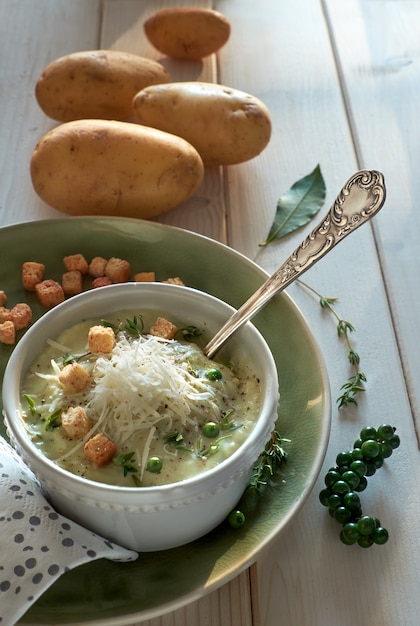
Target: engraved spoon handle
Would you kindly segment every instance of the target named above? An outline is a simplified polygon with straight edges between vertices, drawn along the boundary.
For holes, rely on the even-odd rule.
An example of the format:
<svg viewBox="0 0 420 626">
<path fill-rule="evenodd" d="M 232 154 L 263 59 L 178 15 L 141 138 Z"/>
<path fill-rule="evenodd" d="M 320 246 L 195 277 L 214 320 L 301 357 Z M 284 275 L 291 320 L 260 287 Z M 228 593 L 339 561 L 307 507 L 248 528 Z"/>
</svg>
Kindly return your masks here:
<svg viewBox="0 0 420 626">
<path fill-rule="evenodd" d="M 299 277 L 315 263 L 321 259 L 341 241 L 360 226 L 369 220 L 382 208 L 385 200 L 386 193 L 383 175 L 377 171 L 360 170 L 353 175 L 345 184 L 324 219 L 307 237 L 279 268 L 227 321 L 210 341 L 204 349 L 204 354 L 211 359 L 232 334 L 243 324 L 256 314 L 265 304 Z"/>
</svg>

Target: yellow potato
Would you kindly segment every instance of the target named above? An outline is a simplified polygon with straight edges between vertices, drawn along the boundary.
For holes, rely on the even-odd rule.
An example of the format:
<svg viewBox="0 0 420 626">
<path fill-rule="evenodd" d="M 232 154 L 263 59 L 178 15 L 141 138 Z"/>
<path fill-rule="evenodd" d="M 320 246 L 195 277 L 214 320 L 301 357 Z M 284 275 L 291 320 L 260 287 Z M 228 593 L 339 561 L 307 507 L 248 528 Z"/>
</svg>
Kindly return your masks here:
<svg viewBox="0 0 420 626">
<path fill-rule="evenodd" d="M 36 83 L 35 93 L 39 106 L 50 117 L 59 121 L 68 121 L 86 118 L 125 120 L 132 116 L 132 99 L 138 91 L 149 85 L 169 82 L 169 74 L 160 63 L 134 54 L 112 50 L 94 50 L 77 52 L 58 58 L 46 67 Z"/>
<path fill-rule="evenodd" d="M 63 212 L 73 215 L 97 215 L 135 217 L 148 219 L 170 210 L 194 194 L 202 183 L 204 168 L 200 156 L 189 143 L 180 138 L 158 130 L 126 122 L 99 120 L 80 120 L 65 123 L 49 131 L 38 143 L 32 155 L 30 167 L 32 181 L 35 191 L 46 203 Z"/>
<path fill-rule="evenodd" d="M 147 87 L 138 93 L 133 99 L 133 109 L 140 123 L 157 128 L 184 138 L 196 148 L 206 165 L 228 165 L 246 161 L 256 156 L 266 147 L 271 135 L 271 119 L 267 106 L 254 96 L 222 85 L 200 82 L 180 82 Z"/>
<path fill-rule="evenodd" d="M 179 7 L 181 8 L 169 8 L 159 11 L 150 17 L 144 24 L 145 34 L 154 47 L 161 52 L 172 57 L 185 60 L 197 60 L 216 52 L 226 43 L 230 35 L 230 24 L 226 17 L 220 13 L 211 9 L 199 8 Z"/>
</svg>

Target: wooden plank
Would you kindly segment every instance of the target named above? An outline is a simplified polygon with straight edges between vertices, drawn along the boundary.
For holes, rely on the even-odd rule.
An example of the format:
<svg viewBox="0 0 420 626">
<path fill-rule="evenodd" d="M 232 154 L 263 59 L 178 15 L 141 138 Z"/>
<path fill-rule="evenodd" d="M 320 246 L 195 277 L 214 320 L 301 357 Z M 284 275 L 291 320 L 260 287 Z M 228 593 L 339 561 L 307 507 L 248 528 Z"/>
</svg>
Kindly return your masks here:
<svg viewBox="0 0 420 626">
<path fill-rule="evenodd" d="M 418 95 L 420 88 L 420 68 L 418 63 L 419 43 L 420 3 L 416 1 L 387 0 L 372 2 L 345 0 L 339 3 L 327 0 L 328 15 L 334 29 L 334 41 L 344 82 L 350 116 L 357 142 L 358 157 L 361 165 L 371 164 L 384 172 L 388 189 L 386 208 L 375 222 L 375 233 L 405 373 L 418 439 L 420 446 L 420 387 L 418 383 L 420 360 L 416 334 L 420 304 L 420 267 L 417 257 L 418 243 L 420 239 L 420 223 L 417 199 L 420 193 L 420 179 L 418 175 L 418 165 L 420 158 Z"/>
<path fill-rule="evenodd" d="M 145 20 L 156 11 L 164 7 L 177 6 L 194 6 L 208 8 L 213 4 L 208 0 L 183 0 L 179 2 L 146 0 L 140 3 L 136 0 L 104 0 L 103 25 L 101 35 L 101 47 L 118 49 L 135 53 L 161 62 L 169 72 L 172 82 L 196 80 L 218 83 L 216 55 L 212 55 L 202 61 L 192 62 L 178 61 L 164 57 L 150 44 L 145 36 L 143 26 Z M 195 196 L 165 215 L 160 216 L 156 221 L 177 226 L 206 235 L 225 243 L 227 239 L 226 231 L 223 174 L 220 168 L 206 168 L 204 181 Z"/>
<path fill-rule="evenodd" d="M 30 180 L 29 165 L 32 152 L 37 142 L 45 132 L 57 124 L 45 115 L 38 106 L 34 94 L 35 83 L 45 66 L 57 57 L 78 50 L 98 47 L 100 22 L 99 0 L 73 0 L 69 2 L 65 0 L 37 0 L 37 11 L 32 10 L 33 0 L 0 0 L 0 69 L 2 122 L 0 128 L 0 165 L 2 180 L 0 203 L 1 221 L 3 225 L 40 218 L 61 217 L 61 213 L 45 205 L 34 192 Z M 11 13 L 14 17 L 13 29 L 10 23 Z M 17 37 L 20 43 L 16 45 Z"/>
<path fill-rule="evenodd" d="M 166 615 L 142 622 L 142 626 L 253 626 L 250 596 L 250 585 L 247 571 L 219 589 L 184 607 Z M 138 622 L 130 626 L 141 626 Z"/>
<path fill-rule="evenodd" d="M 393 506 L 388 493 L 398 488 L 401 501 L 410 500 L 420 468 L 402 371 L 371 227 L 367 226 L 351 237 L 304 277 L 325 296 L 339 297 L 339 312 L 354 324 L 357 331 L 354 341 L 368 379 L 367 392 L 359 400 L 359 406 L 339 413 L 334 405 L 330 445 L 324 465 L 313 492 L 293 522 L 251 568 L 254 618 L 255 626 L 272 626 L 283 623 L 317 626 L 334 625 L 416 623 L 415 588 L 417 560 L 411 556 L 415 538 L 408 519 L 402 519 L 398 508 Z M 235 24 L 241 24 L 241 36 L 248 34 L 241 56 L 221 65 L 221 79 L 267 99 L 275 122 L 272 143 L 256 160 L 228 174 L 229 218 L 235 226 L 228 231 L 234 246 L 254 257 L 269 271 L 273 271 L 305 236 L 306 228 L 256 253 L 257 245 L 270 223 L 278 196 L 319 161 L 327 184 L 327 207 L 331 204 L 344 182 L 359 166 L 343 100 L 322 6 L 306 0 L 299 0 L 284 7 L 281 3 L 265 1 L 267 16 L 251 1 L 221 1 L 216 4 Z M 323 485 L 323 476 L 339 451 L 351 446 L 361 427 L 378 420 L 395 421 L 404 441 L 404 448 L 375 479 L 375 489 L 369 493 L 366 512 L 377 515 L 390 530 L 392 539 L 385 549 L 372 550 L 367 557 L 360 549 L 343 546 L 338 539 L 339 528 L 319 504 L 318 494 Z M 345 350 L 338 340 L 334 323 L 316 301 L 298 285 L 288 290 L 306 316 L 327 362 L 334 402 L 349 373 Z M 395 561 L 407 563 L 406 590 L 396 583 L 391 571 Z M 243 220 L 254 239 L 236 229 Z M 377 160 L 363 162 L 365 166 L 378 167 Z M 259 35 L 253 39 L 250 23 Z M 358 36 L 352 32 L 353 48 Z"/>
<path fill-rule="evenodd" d="M 267 148 L 256 158 L 246 163 L 229 168 L 227 172 L 228 231 L 230 244 L 248 256 L 264 263 L 271 250 L 261 258 L 259 244 L 264 241 L 273 220 L 278 199 L 294 182 L 311 171 L 319 163 L 326 179 L 327 189 L 337 190 L 356 168 L 350 134 L 343 108 L 325 23 L 318 3 L 299 0 L 286 6 L 277 0 L 264 0 L 264 11 L 261 4 L 246 0 L 218 0 L 215 7 L 229 18 L 232 24 L 232 32 L 230 40 L 220 53 L 220 68 L 219 81 L 255 95 L 265 102 L 271 113 L 273 124 L 272 138 Z"/>
</svg>

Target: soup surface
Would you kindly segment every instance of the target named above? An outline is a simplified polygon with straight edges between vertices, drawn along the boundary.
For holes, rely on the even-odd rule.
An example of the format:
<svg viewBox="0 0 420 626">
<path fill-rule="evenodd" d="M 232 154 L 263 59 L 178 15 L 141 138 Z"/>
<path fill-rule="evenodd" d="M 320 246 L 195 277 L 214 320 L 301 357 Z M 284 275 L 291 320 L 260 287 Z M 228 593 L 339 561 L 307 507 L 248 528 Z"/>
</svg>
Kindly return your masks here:
<svg viewBox="0 0 420 626">
<path fill-rule="evenodd" d="M 106 320 L 86 320 L 66 329 L 59 337 L 49 341 L 45 350 L 33 363 L 25 377 L 22 390 L 23 417 L 32 440 L 48 457 L 67 470 L 91 480 L 129 487 L 144 487 L 176 482 L 196 475 L 218 464 L 229 456 L 242 444 L 253 428 L 262 403 L 260 381 L 248 363 L 217 363 L 206 358 L 200 347 L 200 330 L 193 327 L 184 328 L 174 327 L 174 338 L 165 338 L 152 332 L 154 316 L 144 316 L 131 312 L 122 312 Z M 92 351 L 89 336 L 95 332 L 100 337 L 111 338 L 112 347 L 103 352 Z"/>
</svg>

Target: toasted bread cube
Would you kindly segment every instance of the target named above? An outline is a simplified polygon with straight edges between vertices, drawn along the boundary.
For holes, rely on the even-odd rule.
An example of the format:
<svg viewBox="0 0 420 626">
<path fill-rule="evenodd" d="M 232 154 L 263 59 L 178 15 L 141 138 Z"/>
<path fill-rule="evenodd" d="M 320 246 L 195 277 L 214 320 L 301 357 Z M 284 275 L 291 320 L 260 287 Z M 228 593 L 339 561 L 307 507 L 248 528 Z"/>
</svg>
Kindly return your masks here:
<svg viewBox="0 0 420 626">
<path fill-rule="evenodd" d="M 3 306 L 1 306 L 0 309 L 0 323 L 2 323 L 9 320 L 10 311 L 11 310 Z"/>
<path fill-rule="evenodd" d="M 80 363 L 73 362 L 64 366 L 59 375 L 59 381 L 61 384 L 65 393 L 72 394 L 82 391 L 90 381 L 90 374 Z"/>
<path fill-rule="evenodd" d="M 101 287 L 108 286 L 112 284 L 112 282 L 108 277 L 104 276 L 101 276 L 96 278 L 92 281 L 91 288 L 95 289 Z"/>
<path fill-rule="evenodd" d="M 8 345 L 14 345 L 16 338 L 16 330 L 14 325 L 12 321 L 6 321 L 0 324 L 0 343 Z"/>
<path fill-rule="evenodd" d="M 105 465 L 110 462 L 116 453 L 116 448 L 115 444 L 102 433 L 99 433 L 87 441 L 84 447 L 84 455 L 87 460 L 98 467 Z"/>
<path fill-rule="evenodd" d="M 105 275 L 114 283 L 121 283 L 129 281 L 131 276 L 131 271 L 130 264 L 125 260 L 120 259 L 115 257 L 108 260 L 105 270 Z"/>
<path fill-rule="evenodd" d="M 41 263 L 28 261 L 23 263 L 22 268 L 22 283 L 25 290 L 33 292 L 35 289 L 36 285 L 42 282 L 44 278 L 45 265 Z"/>
<path fill-rule="evenodd" d="M 62 287 L 65 295 L 72 296 L 81 293 L 83 290 L 83 278 L 82 273 L 78 270 L 71 270 L 62 274 Z"/>
<path fill-rule="evenodd" d="M 41 305 L 46 308 L 51 308 L 63 302 L 65 298 L 63 289 L 61 285 L 57 282 L 51 279 L 47 279 L 35 285 L 35 292 L 38 299 Z"/>
<path fill-rule="evenodd" d="M 184 286 L 184 284 L 182 280 L 178 277 L 173 277 L 175 278 L 168 278 L 167 280 L 163 281 L 162 282 L 175 285 Z"/>
<path fill-rule="evenodd" d="M 63 261 L 67 271 L 72 271 L 77 270 L 81 272 L 81 274 L 87 274 L 89 267 L 88 263 L 85 258 L 82 254 L 75 254 L 64 257 Z"/>
<path fill-rule="evenodd" d="M 165 339 L 173 339 L 177 331 L 177 327 L 168 320 L 162 317 L 158 317 L 155 322 L 150 329 L 149 332 L 152 335 L 161 337 Z"/>
<path fill-rule="evenodd" d="M 32 311 L 30 307 L 27 303 L 18 303 L 10 310 L 8 318 L 14 325 L 16 330 L 21 330 L 27 328 L 31 324 L 32 320 Z"/>
<path fill-rule="evenodd" d="M 5 306 L 7 302 L 7 296 L 4 290 L 0 290 L 0 307 L 5 307 Z"/>
<path fill-rule="evenodd" d="M 61 412 L 61 423 L 67 435 L 72 439 L 83 439 L 90 431 L 93 425 L 84 408 L 80 406 L 71 407 L 71 406 L 66 411 Z"/>
<path fill-rule="evenodd" d="M 155 282 L 156 280 L 155 272 L 151 271 L 153 272 L 140 272 L 134 275 L 134 281 L 137 282 Z"/>
<path fill-rule="evenodd" d="M 89 265 L 88 272 L 92 278 L 96 278 L 101 277 L 105 275 L 105 269 L 108 261 L 105 258 L 97 256 L 99 257 L 94 257 L 91 261 Z"/>
<path fill-rule="evenodd" d="M 88 341 L 89 351 L 94 354 L 106 353 L 110 353 L 114 347 L 115 343 L 115 336 L 114 332 L 112 328 L 99 325 L 93 326 L 89 329 L 88 337 Z"/>
</svg>

